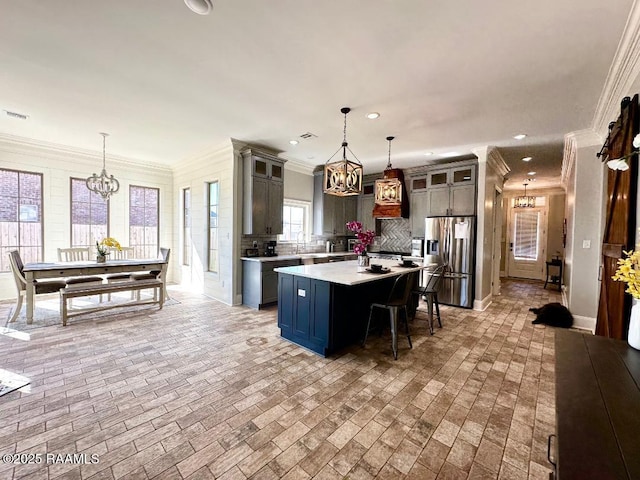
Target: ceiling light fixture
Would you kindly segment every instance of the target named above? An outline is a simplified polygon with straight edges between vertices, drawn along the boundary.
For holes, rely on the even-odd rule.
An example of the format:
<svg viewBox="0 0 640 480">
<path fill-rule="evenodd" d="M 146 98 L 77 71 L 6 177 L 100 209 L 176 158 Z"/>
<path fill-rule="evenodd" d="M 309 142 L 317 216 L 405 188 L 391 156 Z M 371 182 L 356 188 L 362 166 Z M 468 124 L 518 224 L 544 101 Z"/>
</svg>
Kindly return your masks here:
<svg viewBox="0 0 640 480">
<path fill-rule="evenodd" d="M 372 112 L 370 113 L 369 113 L 365 116 L 369 119 L 376 119 L 380 117 L 380 114 L 377 112 Z"/>
<path fill-rule="evenodd" d="M 349 196 L 361 194 L 362 186 L 363 167 L 361 163 L 349 148 L 346 140 L 347 116 L 351 109 L 347 107 L 343 107 L 340 111 L 344 116 L 343 141 L 339 149 L 326 161 L 324 169 L 324 180 L 323 189 L 324 193 L 337 196 Z M 342 159 L 332 162 L 333 157 L 342 149 Z M 346 155 L 347 149 L 355 160 L 349 160 Z"/>
<path fill-rule="evenodd" d="M 426 152 L 422 155 L 426 156 L 430 156 L 433 155 L 433 152 L 432 152 L 428 151 L 430 152 Z"/>
<path fill-rule="evenodd" d="M 530 157 L 524 157 L 523 156 L 522 161 L 527 162 L 531 161 L 532 159 L 532 157 L 528 156 Z"/>
<path fill-rule="evenodd" d="M 292 145 L 298 145 L 299 142 L 296 140 L 291 140 L 288 142 Z"/>
<path fill-rule="evenodd" d="M 117 193 L 120 187 L 119 182 L 113 175 L 108 175 L 106 171 L 106 137 L 110 134 L 104 133 L 100 133 L 103 137 L 103 168 L 100 177 L 93 172 L 92 176 L 86 179 L 86 185 L 89 190 L 100 195 L 104 200 L 108 200 L 112 194 Z"/>
<path fill-rule="evenodd" d="M 537 172 L 533 171 L 529 172 L 528 171 L 527 175 L 536 175 Z"/>
<path fill-rule="evenodd" d="M 514 208 L 535 208 L 535 197 L 531 196 L 527 196 L 526 189 L 528 184 L 524 182 L 524 195 L 515 197 L 514 200 Z"/>
<path fill-rule="evenodd" d="M 389 136 L 385 138 L 388 142 L 388 163 L 383 174 L 383 178 L 375 181 L 375 200 L 373 212 L 373 218 L 379 218 L 408 217 L 408 200 L 404 191 L 404 176 L 402 170 L 393 168 L 391 162 L 391 142 L 395 137 Z"/>
<path fill-rule="evenodd" d="M 517 134 L 519 135 L 515 135 L 513 138 L 517 140 L 521 140 L 527 137 L 527 135 L 525 134 Z"/>
<path fill-rule="evenodd" d="M 184 2 L 189 9 L 195 13 L 201 15 L 208 15 L 211 11 L 213 7 L 212 0 L 184 0 Z"/>
</svg>

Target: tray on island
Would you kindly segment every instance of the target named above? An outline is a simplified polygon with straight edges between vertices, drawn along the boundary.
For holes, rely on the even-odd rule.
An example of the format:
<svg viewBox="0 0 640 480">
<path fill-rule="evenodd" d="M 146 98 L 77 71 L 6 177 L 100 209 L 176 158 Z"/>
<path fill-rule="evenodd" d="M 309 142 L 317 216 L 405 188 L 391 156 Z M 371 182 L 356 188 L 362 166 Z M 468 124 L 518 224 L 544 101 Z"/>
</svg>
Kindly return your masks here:
<svg viewBox="0 0 640 480">
<path fill-rule="evenodd" d="M 420 266 L 414 262 L 412 264 L 408 265 L 402 264 L 404 263 L 399 263 L 398 265 L 399 267 L 408 268 L 414 268 Z"/>
<path fill-rule="evenodd" d="M 366 268 L 365 271 L 371 273 L 377 274 L 388 273 L 391 271 L 390 268 L 382 268 L 382 269 L 378 271 L 374 271 L 369 268 Z"/>
</svg>

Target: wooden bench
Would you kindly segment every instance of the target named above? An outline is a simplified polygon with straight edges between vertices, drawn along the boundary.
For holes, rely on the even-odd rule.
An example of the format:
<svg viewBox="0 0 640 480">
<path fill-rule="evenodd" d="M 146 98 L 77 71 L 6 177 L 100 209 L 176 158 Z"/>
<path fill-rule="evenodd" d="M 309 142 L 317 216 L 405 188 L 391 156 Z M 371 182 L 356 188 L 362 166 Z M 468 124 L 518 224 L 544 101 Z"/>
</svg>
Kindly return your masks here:
<svg viewBox="0 0 640 480">
<path fill-rule="evenodd" d="M 158 304 L 161 310 L 164 302 L 164 285 L 162 280 L 158 279 L 150 279 L 148 280 L 142 280 L 128 281 L 109 284 L 75 285 L 70 285 L 65 288 L 60 289 L 60 309 L 62 321 L 62 325 L 66 326 L 68 318 L 89 313 L 115 308 L 135 305 Z M 153 298 L 141 300 L 137 298 L 131 301 L 114 304 L 106 304 L 93 307 L 80 308 L 76 309 L 68 309 L 67 300 L 72 298 L 89 296 L 101 294 L 108 294 L 126 291 L 139 291 L 152 288 L 154 292 Z"/>
</svg>

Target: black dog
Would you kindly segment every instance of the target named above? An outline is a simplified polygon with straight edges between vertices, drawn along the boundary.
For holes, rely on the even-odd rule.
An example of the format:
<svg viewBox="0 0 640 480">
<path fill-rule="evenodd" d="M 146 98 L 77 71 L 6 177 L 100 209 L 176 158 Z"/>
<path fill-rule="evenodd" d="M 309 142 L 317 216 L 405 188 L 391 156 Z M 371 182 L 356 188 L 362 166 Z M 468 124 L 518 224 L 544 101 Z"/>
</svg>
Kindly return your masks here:
<svg viewBox="0 0 640 480">
<path fill-rule="evenodd" d="M 536 319 L 531 322 L 534 324 L 545 324 L 551 326 L 565 328 L 570 328 L 573 324 L 573 317 L 569 310 L 560 303 L 555 302 L 547 304 L 539 308 L 531 308 L 528 310 L 536 314 Z"/>
</svg>

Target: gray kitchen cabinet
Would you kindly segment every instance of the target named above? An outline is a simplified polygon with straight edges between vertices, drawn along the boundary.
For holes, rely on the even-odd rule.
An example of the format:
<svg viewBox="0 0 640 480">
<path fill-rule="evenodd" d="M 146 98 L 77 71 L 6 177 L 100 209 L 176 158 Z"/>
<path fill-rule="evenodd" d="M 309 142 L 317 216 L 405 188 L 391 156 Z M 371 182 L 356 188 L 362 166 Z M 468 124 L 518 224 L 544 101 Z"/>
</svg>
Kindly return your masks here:
<svg viewBox="0 0 640 480">
<path fill-rule="evenodd" d="M 277 303 L 278 297 L 278 274 L 273 269 L 280 267 L 293 266 L 301 264 L 301 259 L 290 259 L 286 260 L 262 261 L 247 260 L 243 260 L 243 288 L 242 292 L 243 304 L 256 309 Z"/>
<path fill-rule="evenodd" d="M 284 161 L 270 154 L 253 149 L 246 149 L 241 152 L 243 159 L 244 175 L 243 234 L 273 235 L 282 234 L 283 220 L 282 214 L 284 199 Z"/>
<path fill-rule="evenodd" d="M 476 210 L 475 191 L 475 165 L 465 165 L 447 168 L 437 169 L 427 172 L 426 179 L 427 204 L 425 216 L 451 216 L 474 215 Z"/>
<path fill-rule="evenodd" d="M 373 210 L 375 203 L 374 188 L 374 184 L 363 184 L 363 194 L 358 197 L 358 206 L 357 217 L 358 221 L 362 223 L 364 230 L 369 230 L 376 231 L 375 219 L 373 216 Z"/>
<path fill-rule="evenodd" d="M 348 231 L 346 227 L 346 223 L 357 218 L 357 196 L 342 197 L 324 194 L 323 187 L 324 171 L 314 172 L 313 220 L 313 235 L 336 236 L 340 236 L 349 235 L 353 232 Z"/>
</svg>

